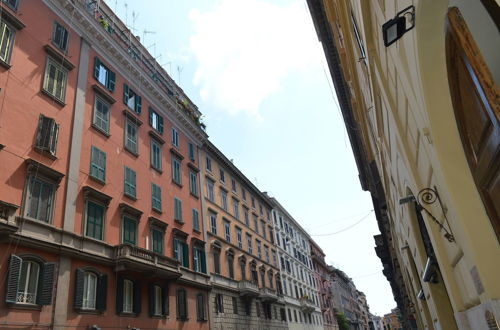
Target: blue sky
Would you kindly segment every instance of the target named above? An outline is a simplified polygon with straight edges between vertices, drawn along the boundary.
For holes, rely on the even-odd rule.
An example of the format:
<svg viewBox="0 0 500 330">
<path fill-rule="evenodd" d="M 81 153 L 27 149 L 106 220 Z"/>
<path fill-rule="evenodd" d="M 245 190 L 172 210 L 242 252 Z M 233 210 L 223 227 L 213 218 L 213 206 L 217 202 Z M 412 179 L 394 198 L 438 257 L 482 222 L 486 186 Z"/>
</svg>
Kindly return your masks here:
<svg viewBox="0 0 500 330">
<path fill-rule="evenodd" d="M 155 0 L 107 0 L 108 4 L 129 26 L 133 27 L 145 45 L 204 114 L 209 137 L 243 173 L 263 191 L 267 191 L 278 200 L 311 235 L 334 233 L 355 224 L 373 209 L 369 194 L 361 190 L 356 167 L 322 49 L 315 32 L 305 0 L 201 0 L 193 1 Z M 379 234 L 373 211 L 366 219 L 349 229 L 334 235 L 313 237 L 326 254 L 326 261 L 343 270 L 353 279 L 358 289 L 365 293 L 372 313 L 382 315 L 395 306 L 390 287 L 382 273 L 382 264 L 375 254 L 373 235 Z"/>
</svg>

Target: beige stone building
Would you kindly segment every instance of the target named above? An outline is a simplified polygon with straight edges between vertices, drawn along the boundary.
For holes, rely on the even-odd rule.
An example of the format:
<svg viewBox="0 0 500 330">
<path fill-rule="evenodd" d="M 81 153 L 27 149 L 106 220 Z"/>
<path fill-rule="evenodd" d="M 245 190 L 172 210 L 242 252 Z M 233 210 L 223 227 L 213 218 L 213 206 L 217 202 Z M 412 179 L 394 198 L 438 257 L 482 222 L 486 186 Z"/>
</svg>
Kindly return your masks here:
<svg viewBox="0 0 500 330">
<path fill-rule="evenodd" d="M 377 1 L 345 0 L 307 0 L 315 26 L 323 46 L 359 171 L 362 188 L 371 192 L 381 233 L 376 239 L 377 252 L 384 266 L 384 273 L 390 282 L 401 313 L 402 328 L 408 329 L 497 329 L 500 318 L 500 107 L 498 85 L 500 69 L 499 3 L 493 0 Z"/>
</svg>

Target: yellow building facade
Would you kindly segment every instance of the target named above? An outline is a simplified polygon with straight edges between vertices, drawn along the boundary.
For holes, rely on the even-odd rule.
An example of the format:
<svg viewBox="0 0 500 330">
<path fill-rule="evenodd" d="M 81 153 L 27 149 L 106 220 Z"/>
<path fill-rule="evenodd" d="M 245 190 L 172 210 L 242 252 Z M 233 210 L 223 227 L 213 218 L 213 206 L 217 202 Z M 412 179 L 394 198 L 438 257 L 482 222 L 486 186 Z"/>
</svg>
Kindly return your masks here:
<svg viewBox="0 0 500 330">
<path fill-rule="evenodd" d="M 362 188 L 371 192 L 381 233 L 376 239 L 376 250 L 384 266 L 384 273 L 390 282 L 401 312 L 404 329 L 498 329 L 500 317 L 500 100 L 498 87 L 500 79 L 500 65 L 499 2 L 494 0 L 373 1 L 355 0 L 307 0 L 320 42 L 323 46 L 357 164 Z"/>
</svg>

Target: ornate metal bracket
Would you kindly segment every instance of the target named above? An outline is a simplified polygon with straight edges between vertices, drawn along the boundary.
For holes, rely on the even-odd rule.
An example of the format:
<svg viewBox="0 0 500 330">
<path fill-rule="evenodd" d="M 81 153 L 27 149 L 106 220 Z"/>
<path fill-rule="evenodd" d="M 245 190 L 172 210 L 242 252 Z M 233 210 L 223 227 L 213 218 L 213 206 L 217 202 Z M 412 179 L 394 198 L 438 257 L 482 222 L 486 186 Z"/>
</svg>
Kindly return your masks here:
<svg viewBox="0 0 500 330">
<path fill-rule="evenodd" d="M 424 188 L 418 192 L 417 199 L 417 203 L 420 209 L 426 212 L 433 221 L 445 232 L 444 237 L 450 242 L 455 242 L 455 238 L 451 231 L 444 207 L 443 208 L 442 202 L 438 193 L 436 189 L 428 188 Z M 437 200 L 441 209 L 445 220 L 450 230 L 447 229 L 428 209 L 423 206 L 426 205 L 430 205 L 435 203 Z"/>
</svg>

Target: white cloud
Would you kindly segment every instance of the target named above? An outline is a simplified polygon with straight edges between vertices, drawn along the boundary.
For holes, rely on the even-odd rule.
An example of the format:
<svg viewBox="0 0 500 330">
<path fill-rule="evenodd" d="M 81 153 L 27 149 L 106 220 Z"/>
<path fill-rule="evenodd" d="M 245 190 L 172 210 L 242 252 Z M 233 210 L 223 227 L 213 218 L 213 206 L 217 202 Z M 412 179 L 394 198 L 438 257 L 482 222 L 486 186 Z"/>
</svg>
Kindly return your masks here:
<svg viewBox="0 0 500 330">
<path fill-rule="evenodd" d="M 212 104 L 217 108 L 232 114 L 243 112 L 259 117 L 259 108 L 264 99 L 280 89 L 281 84 L 289 73 L 304 69 L 311 65 L 319 65 L 321 50 L 307 9 L 303 1 L 294 1 L 287 5 L 281 6 L 261 0 L 222 0 L 210 11 L 191 10 L 190 17 L 194 24 L 195 33 L 190 40 L 190 46 L 198 63 L 193 83 L 200 87 L 200 95 L 204 101 Z"/>
</svg>

